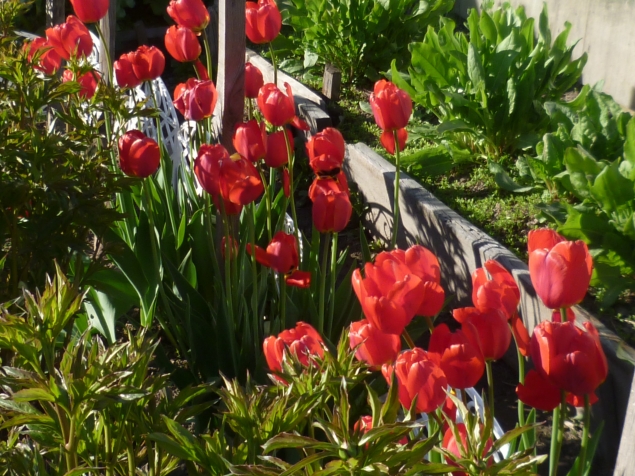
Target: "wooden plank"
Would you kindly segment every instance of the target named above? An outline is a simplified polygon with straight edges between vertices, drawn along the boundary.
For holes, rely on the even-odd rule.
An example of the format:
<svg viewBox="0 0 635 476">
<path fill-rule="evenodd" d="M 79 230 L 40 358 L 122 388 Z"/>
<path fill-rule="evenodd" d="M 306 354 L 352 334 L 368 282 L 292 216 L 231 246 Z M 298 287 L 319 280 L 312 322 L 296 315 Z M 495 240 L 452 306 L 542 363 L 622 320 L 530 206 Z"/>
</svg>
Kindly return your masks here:
<svg viewBox="0 0 635 476">
<path fill-rule="evenodd" d="M 105 45 L 102 45 L 102 50 L 100 54 L 101 69 L 104 79 L 108 82 L 110 81 L 111 65 L 108 64 L 108 59 L 104 50 L 107 46 L 113 61 L 115 60 L 115 43 L 116 21 L 117 0 L 110 0 L 109 10 L 105 17 L 101 19 L 99 23 L 104 39 Z"/>
<path fill-rule="evenodd" d="M 218 63 L 218 52 L 219 30 L 218 32 L 219 25 L 218 0 L 214 0 L 208 8 L 208 12 L 210 16 L 210 21 L 205 31 L 209 42 L 212 59 L 212 63 L 215 67 Z"/>
<path fill-rule="evenodd" d="M 232 135 L 235 124 L 243 121 L 244 113 L 244 74 L 246 41 L 245 36 L 245 0 L 220 0 L 219 9 L 219 63 L 217 81 L 217 88 L 219 96 L 217 111 L 221 112 L 220 141 L 230 152 L 234 152 L 232 141 Z"/>
<path fill-rule="evenodd" d="M 326 64 L 324 69 L 322 93 L 332 101 L 338 101 L 340 96 L 341 86 L 341 80 L 342 76 L 341 71 L 334 66 L 330 64 Z"/>
<path fill-rule="evenodd" d="M 628 404 L 626 416 L 624 422 L 618 456 L 615 469 L 614 476 L 630 476 L 635 474 L 635 377 L 631 385 L 630 398 Z"/>
<path fill-rule="evenodd" d="M 65 0 L 46 0 L 45 11 L 46 9 L 46 26 L 50 27 L 54 25 L 63 23 L 65 19 Z"/>
</svg>

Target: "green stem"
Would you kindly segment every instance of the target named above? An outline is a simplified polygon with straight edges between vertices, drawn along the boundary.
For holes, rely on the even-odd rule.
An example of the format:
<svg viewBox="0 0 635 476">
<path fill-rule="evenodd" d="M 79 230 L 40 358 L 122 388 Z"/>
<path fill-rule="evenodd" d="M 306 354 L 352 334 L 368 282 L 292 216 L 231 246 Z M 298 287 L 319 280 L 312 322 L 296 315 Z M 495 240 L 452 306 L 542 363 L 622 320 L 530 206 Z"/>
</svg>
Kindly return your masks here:
<svg viewBox="0 0 635 476">
<path fill-rule="evenodd" d="M 68 438 L 67 449 L 70 459 L 72 466 L 68 468 L 69 471 L 77 468 L 78 465 L 77 452 L 76 427 L 75 429 L 76 423 L 75 418 L 71 415 Z"/>
<path fill-rule="evenodd" d="M 282 129 L 285 140 L 289 162 L 288 168 L 289 172 L 290 192 L 290 203 L 293 221 L 294 223 L 294 235 L 295 233 L 298 249 L 300 252 L 300 238 L 298 222 L 296 212 L 294 196 L 294 176 L 293 172 L 294 166 L 294 154 L 292 152 L 291 145 L 287 133 L 286 129 L 283 127 Z"/>
<path fill-rule="evenodd" d="M 287 328 L 291 326 L 286 324 L 286 310 L 287 290 L 287 286 L 285 276 L 281 273 L 279 273 L 280 289 L 280 320 L 282 328 Z"/>
<path fill-rule="evenodd" d="M 101 42 L 103 46 L 104 52 L 105 52 L 108 65 L 108 78 L 111 85 L 114 83 L 113 64 L 108 46 L 108 42 L 105 41 L 105 38 L 100 27 L 99 22 L 95 22 L 95 27 Z"/>
<path fill-rule="evenodd" d="M 213 79 L 212 60 L 211 52 L 208 38 L 206 32 L 204 32 L 202 36 L 203 36 L 203 40 L 206 54 L 206 63 L 207 67 L 208 75 L 210 79 Z"/>
<path fill-rule="evenodd" d="M 400 150 L 397 130 L 393 131 L 395 143 L 396 170 L 395 173 L 394 197 L 393 226 L 391 244 L 391 250 L 396 247 L 400 213 L 399 201 L 400 181 Z"/>
<path fill-rule="evenodd" d="M 488 394 L 489 415 L 490 421 L 489 427 L 493 430 L 493 424 L 495 408 L 494 401 L 494 385 L 492 364 L 492 360 L 486 360 L 486 367 L 487 373 L 488 389 L 489 393 Z"/>
<path fill-rule="evenodd" d="M 406 342 L 410 349 L 414 349 L 416 347 L 414 342 L 412 338 L 406 329 L 404 328 L 402 335 L 402 336 Z"/>
<path fill-rule="evenodd" d="M 553 412 L 552 431 L 549 464 L 549 476 L 557 476 L 558 465 L 559 461 L 563 438 L 564 422 L 564 412 L 566 408 L 566 395 L 564 391 L 561 391 L 561 402 L 559 406 L 555 408 Z"/>
<path fill-rule="evenodd" d="M 246 98 L 248 111 L 248 119 L 251 120 L 253 119 L 253 110 L 252 99 L 250 98 Z"/>
<path fill-rule="evenodd" d="M 335 309 L 335 294 L 337 267 L 338 245 L 338 234 L 336 231 L 332 237 L 331 253 L 330 286 L 329 318 L 327 322 L 327 334 L 330 338 L 332 332 Z"/>
<path fill-rule="evenodd" d="M 273 84 L 277 86 L 277 66 L 275 58 L 275 54 L 271 42 L 269 42 L 269 46 L 271 57 L 274 75 Z"/>
<path fill-rule="evenodd" d="M 324 234 L 320 234 L 320 239 L 324 239 L 322 253 L 321 277 L 320 281 L 318 310 L 318 333 L 323 334 L 324 329 L 325 299 L 326 282 L 327 270 L 327 265 L 329 245 L 329 238 L 328 233 Z"/>
<path fill-rule="evenodd" d="M 154 447 L 151 440 L 148 438 L 146 438 L 146 446 L 148 465 L 148 471 L 147 476 L 155 476 L 155 462 Z"/>
<path fill-rule="evenodd" d="M 591 410 L 590 399 L 589 394 L 584 394 L 584 421 L 583 434 L 581 444 L 581 448 L 578 471 L 579 476 L 583 476 L 585 474 L 585 470 L 587 466 L 586 462 L 589 438 L 590 422 Z"/>
<path fill-rule="evenodd" d="M 112 476 L 114 475 L 111 462 L 112 457 L 111 454 L 111 442 L 110 427 L 110 423 L 104 415 L 103 421 L 104 427 L 104 436 L 105 456 L 106 476 Z"/>
<path fill-rule="evenodd" d="M 257 166 L 264 188 L 264 194 L 266 207 L 267 219 L 267 224 L 268 242 L 272 241 L 272 202 L 270 192 L 273 188 L 273 185 L 267 183 L 262 166 L 261 161 L 257 161 Z M 270 175 L 273 177 L 275 169 L 270 169 Z"/>
<path fill-rule="evenodd" d="M 260 346 L 259 317 L 258 280 L 256 256 L 255 217 L 256 212 L 254 203 L 252 201 L 247 212 L 251 246 L 253 251 L 251 262 L 253 285 L 252 303 L 253 325 L 253 341 L 255 348 L 254 356 L 259 355 Z"/>
<path fill-rule="evenodd" d="M 568 318 L 567 317 L 567 308 L 563 308 L 565 307 L 561 308 L 560 309 L 561 319 L 563 323 L 567 322 Z"/>
<path fill-rule="evenodd" d="M 525 358 L 519 350 L 517 345 L 517 354 L 519 373 L 519 383 L 524 385 L 525 381 Z M 525 413 L 524 404 L 519 398 L 518 403 L 518 425 L 521 427 L 525 425 Z M 524 432 L 521 437 L 525 450 L 533 446 L 533 444 L 530 438 L 530 432 Z"/>
</svg>

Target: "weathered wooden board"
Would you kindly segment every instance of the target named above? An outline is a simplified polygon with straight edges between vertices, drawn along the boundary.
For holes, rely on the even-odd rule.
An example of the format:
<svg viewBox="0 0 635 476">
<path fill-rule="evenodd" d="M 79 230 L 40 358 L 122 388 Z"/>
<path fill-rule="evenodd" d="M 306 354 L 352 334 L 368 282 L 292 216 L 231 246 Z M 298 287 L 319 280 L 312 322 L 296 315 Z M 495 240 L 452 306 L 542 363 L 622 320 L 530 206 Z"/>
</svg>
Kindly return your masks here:
<svg viewBox="0 0 635 476">
<path fill-rule="evenodd" d="M 619 450 L 614 476 L 630 476 L 635 475 L 635 378 L 631 385 L 631 392 L 626 415 L 624 422 Z"/>
<path fill-rule="evenodd" d="M 54 26 L 52 25 L 63 23 L 65 19 L 65 0 L 46 0 L 45 11 L 46 9 L 46 26 L 49 27 Z"/>
<path fill-rule="evenodd" d="M 99 23 L 104 39 L 105 45 L 102 45 L 102 50 L 100 53 L 101 71 L 107 81 L 110 81 L 111 65 L 108 64 L 108 59 L 103 48 L 108 48 L 110 55 L 115 56 L 115 44 L 116 20 L 117 0 L 110 0 L 109 10 L 107 14 Z M 114 56 L 111 60 L 114 61 Z"/>
<path fill-rule="evenodd" d="M 342 76 L 341 71 L 334 66 L 330 64 L 326 64 L 324 69 L 323 82 L 322 93 L 332 101 L 338 101 L 340 96 L 341 86 L 341 82 Z"/>
</svg>

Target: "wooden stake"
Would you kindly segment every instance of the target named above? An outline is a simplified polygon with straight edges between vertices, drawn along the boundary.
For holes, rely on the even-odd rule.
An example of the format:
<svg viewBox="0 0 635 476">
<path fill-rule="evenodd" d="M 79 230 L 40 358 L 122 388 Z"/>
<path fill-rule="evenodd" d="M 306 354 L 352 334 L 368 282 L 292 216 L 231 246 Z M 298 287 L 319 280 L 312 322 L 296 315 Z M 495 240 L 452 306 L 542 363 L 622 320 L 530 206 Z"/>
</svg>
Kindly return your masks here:
<svg viewBox="0 0 635 476">
<path fill-rule="evenodd" d="M 65 0 L 46 0 L 45 11 L 46 9 L 46 26 L 51 27 L 57 24 L 63 23 L 65 19 Z"/>
<path fill-rule="evenodd" d="M 322 93 L 327 97 L 333 101 L 338 101 L 340 96 L 341 84 L 341 71 L 334 66 L 330 64 L 326 64 L 324 72 L 323 81 L 323 86 Z"/>
<path fill-rule="evenodd" d="M 103 77 L 109 82 L 110 69 L 111 67 L 108 62 L 104 49 L 107 46 L 113 61 L 115 60 L 115 42 L 116 22 L 117 0 L 110 0 L 109 10 L 105 17 L 99 22 L 102 33 L 106 44 L 100 53 L 100 57 L 101 69 Z"/>
</svg>

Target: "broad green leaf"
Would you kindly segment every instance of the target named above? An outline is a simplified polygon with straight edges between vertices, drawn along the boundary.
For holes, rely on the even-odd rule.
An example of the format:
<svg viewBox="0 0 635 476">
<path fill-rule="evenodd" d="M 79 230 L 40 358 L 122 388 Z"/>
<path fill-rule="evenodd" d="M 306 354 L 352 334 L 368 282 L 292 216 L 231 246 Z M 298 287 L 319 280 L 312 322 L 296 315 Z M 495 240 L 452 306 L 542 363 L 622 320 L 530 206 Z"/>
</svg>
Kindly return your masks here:
<svg viewBox="0 0 635 476">
<path fill-rule="evenodd" d="M 619 165 L 615 162 L 607 166 L 599 173 L 590 189 L 592 195 L 602 206 L 603 210 L 609 213 L 615 211 L 623 205 L 633 200 L 634 196 L 633 183 L 629 180 L 623 177 L 618 171 Z"/>
<path fill-rule="evenodd" d="M 624 161 L 620 166 L 620 172 L 627 178 L 632 181 L 635 181 L 635 118 L 631 118 L 628 123 L 626 129 L 626 139 L 624 145 Z"/>
<path fill-rule="evenodd" d="M 538 27 L 540 38 L 547 46 L 551 46 L 551 32 L 549 27 L 548 12 L 547 4 L 545 1 L 539 17 L 539 29 Z"/>
<path fill-rule="evenodd" d="M 42 401 L 46 401 L 53 402 L 56 400 L 54 395 L 48 390 L 43 388 L 31 388 L 27 389 L 24 389 L 14 393 L 12 399 L 16 402 Z"/>
<path fill-rule="evenodd" d="M 327 442 L 321 442 L 315 439 L 289 433 L 282 433 L 272 438 L 263 445 L 263 451 L 266 453 L 276 450 L 286 448 L 303 448 L 326 449 L 332 448 L 332 444 Z"/>
<path fill-rule="evenodd" d="M 536 188 L 533 186 L 522 186 L 513 181 L 513 180 L 504 169 L 501 165 L 497 163 L 492 161 L 488 161 L 488 165 L 490 172 L 494 175 L 494 179 L 498 186 L 503 189 L 513 192 L 520 193 L 525 193 L 533 190 Z"/>
<path fill-rule="evenodd" d="M 480 22 L 479 23 L 480 29 L 483 35 L 490 43 L 495 44 L 497 40 L 498 33 L 494 22 L 485 9 L 481 14 Z"/>
<path fill-rule="evenodd" d="M 472 82 L 477 89 L 481 89 L 484 88 L 485 82 L 485 74 L 484 69 L 481 58 L 474 44 L 470 43 L 468 47 L 467 66 L 468 64 L 468 74 Z"/>
</svg>

